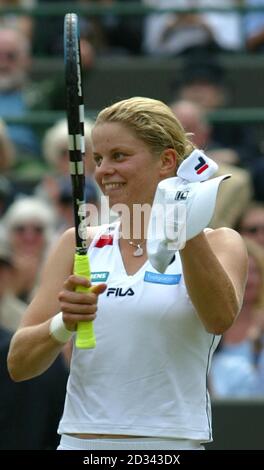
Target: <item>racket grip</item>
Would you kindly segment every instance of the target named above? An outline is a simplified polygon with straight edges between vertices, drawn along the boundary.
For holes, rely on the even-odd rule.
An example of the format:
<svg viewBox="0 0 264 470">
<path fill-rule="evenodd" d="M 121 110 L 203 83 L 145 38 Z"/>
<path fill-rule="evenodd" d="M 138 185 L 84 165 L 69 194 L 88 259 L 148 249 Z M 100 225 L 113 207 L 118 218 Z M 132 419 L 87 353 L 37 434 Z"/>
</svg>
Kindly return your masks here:
<svg viewBox="0 0 264 470">
<path fill-rule="evenodd" d="M 94 332 L 93 321 L 87 322 L 78 322 L 77 329 L 75 344 L 78 349 L 87 349 L 94 348 L 96 344 L 96 340 Z M 74 274 L 84 277 L 90 280 L 91 274 L 90 265 L 88 255 L 81 255 L 76 253 L 74 260 Z M 77 292 L 89 292 L 90 288 L 83 286 L 78 286 L 76 289 Z"/>
</svg>

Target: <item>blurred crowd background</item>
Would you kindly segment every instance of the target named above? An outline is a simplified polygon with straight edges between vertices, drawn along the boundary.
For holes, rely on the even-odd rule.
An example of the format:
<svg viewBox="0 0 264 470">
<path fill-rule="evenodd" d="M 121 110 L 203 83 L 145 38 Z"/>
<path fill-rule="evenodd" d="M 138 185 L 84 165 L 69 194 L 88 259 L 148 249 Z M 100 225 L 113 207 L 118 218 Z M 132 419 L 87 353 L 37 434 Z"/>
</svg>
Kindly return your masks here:
<svg viewBox="0 0 264 470">
<path fill-rule="evenodd" d="M 264 400 L 264 95 L 263 91 L 264 69 L 264 0 L 90 0 L 70 1 L 65 12 L 63 0 L 0 0 L 0 378 L 0 430 L 0 449 L 54 449 L 57 442 L 56 428 L 62 409 L 71 351 L 66 351 L 45 374 L 31 381 L 15 384 L 9 379 L 5 364 L 9 341 L 37 287 L 42 265 L 51 246 L 62 231 L 73 225 L 71 187 L 68 164 L 63 58 L 63 16 L 67 11 L 79 12 L 86 113 L 85 131 L 86 143 L 86 199 L 99 208 L 101 195 L 93 177 L 94 167 L 91 155 L 90 134 L 96 111 L 116 100 L 136 95 L 142 95 L 164 100 L 178 117 L 196 145 L 218 162 L 218 174 L 231 173 L 233 178 L 221 186 L 216 209 L 211 227 L 227 226 L 238 230 L 245 239 L 249 255 L 249 271 L 243 308 L 237 322 L 223 337 L 214 359 L 208 382 L 213 400 Z"/>
</svg>

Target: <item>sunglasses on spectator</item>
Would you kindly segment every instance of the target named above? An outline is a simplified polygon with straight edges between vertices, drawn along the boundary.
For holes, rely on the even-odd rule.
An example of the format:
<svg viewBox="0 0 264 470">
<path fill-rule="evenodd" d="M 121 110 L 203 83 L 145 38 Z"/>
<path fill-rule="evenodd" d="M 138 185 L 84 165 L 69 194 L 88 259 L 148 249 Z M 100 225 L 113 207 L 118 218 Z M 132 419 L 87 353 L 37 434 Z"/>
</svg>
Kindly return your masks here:
<svg viewBox="0 0 264 470">
<path fill-rule="evenodd" d="M 252 234 L 255 234 L 260 232 L 264 232 L 264 224 L 262 225 L 258 224 L 260 225 L 254 225 L 246 227 L 242 227 L 241 230 L 241 232 Z"/>
<path fill-rule="evenodd" d="M 22 234 L 28 231 L 31 231 L 35 233 L 36 234 L 43 234 L 44 230 L 44 227 L 40 225 L 18 225 L 13 227 L 13 231 L 17 233 Z"/>
</svg>

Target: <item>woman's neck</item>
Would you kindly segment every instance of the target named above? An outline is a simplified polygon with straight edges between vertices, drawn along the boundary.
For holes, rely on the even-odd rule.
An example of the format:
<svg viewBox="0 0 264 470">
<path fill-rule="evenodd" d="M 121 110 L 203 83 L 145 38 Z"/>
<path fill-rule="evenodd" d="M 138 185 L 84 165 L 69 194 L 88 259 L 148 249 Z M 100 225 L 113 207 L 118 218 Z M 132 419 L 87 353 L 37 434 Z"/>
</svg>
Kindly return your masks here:
<svg viewBox="0 0 264 470">
<path fill-rule="evenodd" d="M 148 218 L 144 217 L 144 214 L 139 214 L 139 217 L 133 217 L 127 218 L 123 216 L 121 219 L 120 228 L 120 234 L 121 238 L 126 239 L 124 240 L 130 241 L 136 244 L 142 244 L 146 242 L 147 236 Z"/>
</svg>

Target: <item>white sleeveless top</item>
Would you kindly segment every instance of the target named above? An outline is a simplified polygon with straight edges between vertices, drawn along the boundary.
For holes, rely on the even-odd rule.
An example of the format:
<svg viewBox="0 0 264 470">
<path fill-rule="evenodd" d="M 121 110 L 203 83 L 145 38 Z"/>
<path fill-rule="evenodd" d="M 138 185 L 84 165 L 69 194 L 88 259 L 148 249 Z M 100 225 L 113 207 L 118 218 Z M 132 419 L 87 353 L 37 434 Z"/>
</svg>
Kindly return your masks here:
<svg viewBox="0 0 264 470">
<path fill-rule="evenodd" d="M 69 378 L 64 412 L 58 429 L 59 433 L 119 434 L 152 437 L 163 437 L 210 441 L 212 437 L 211 430 L 211 411 L 210 400 L 207 390 L 207 377 L 213 351 L 217 345 L 220 338 L 206 332 L 188 296 L 184 282 L 179 253 L 164 274 L 157 273 L 148 261 L 133 275 L 127 275 L 123 264 L 118 242 L 119 224 L 112 224 L 96 237 L 89 248 L 93 282 L 107 282 L 108 289 L 99 297 L 97 317 L 94 326 L 97 342 L 95 349 L 81 350 L 74 347 Z"/>
</svg>

